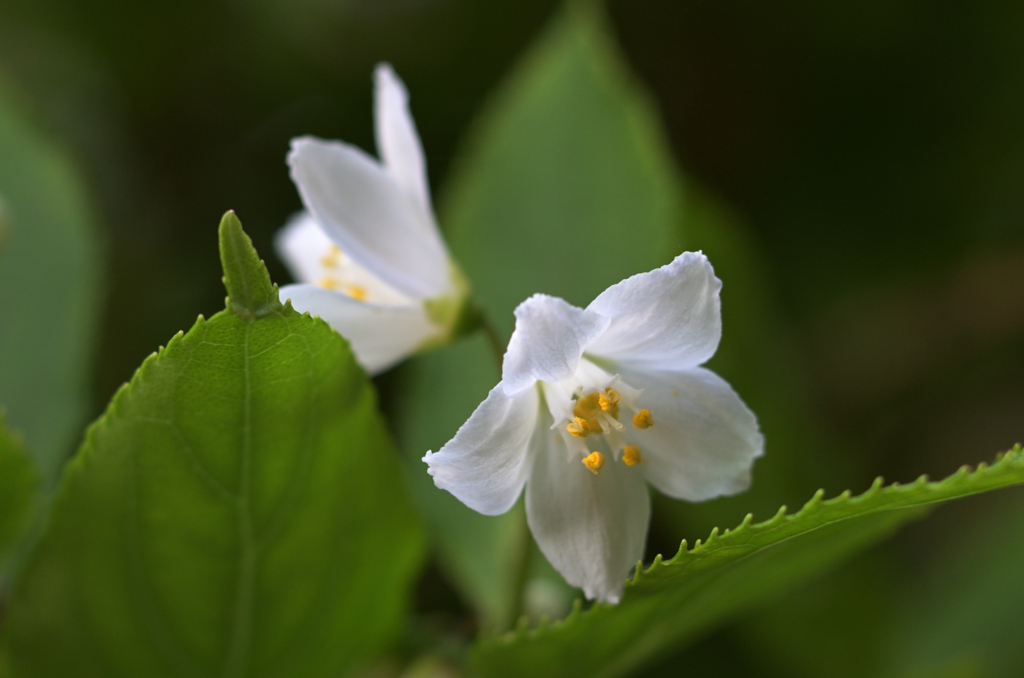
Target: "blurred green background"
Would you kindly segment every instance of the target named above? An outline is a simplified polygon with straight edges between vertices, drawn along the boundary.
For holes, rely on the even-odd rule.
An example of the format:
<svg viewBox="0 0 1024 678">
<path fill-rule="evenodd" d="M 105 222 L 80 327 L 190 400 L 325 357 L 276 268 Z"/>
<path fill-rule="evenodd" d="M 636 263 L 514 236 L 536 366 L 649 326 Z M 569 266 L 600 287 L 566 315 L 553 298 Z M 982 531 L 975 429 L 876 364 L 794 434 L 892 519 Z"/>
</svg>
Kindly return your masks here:
<svg viewBox="0 0 1024 678">
<path fill-rule="evenodd" d="M 729 229 L 726 239 L 681 225 L 680 244 L 706 250 L 724 281 L 724 344 L 714 363 L 762 418 L 769 456 L 755 468 L 755 495 L 697 507 L 658 501 L 649 553 L 674 553 L 680 539 L 703 537 L 713 524 L 735 524 L 753 507 L 760 518 L 782 503 L 799 504 L 821 485 L 831 494 L 865 488 L 876 474 L 903 481 L 922 473 L 942 476 L 1024 439 L 1024 5 L 1005 2 L 731 2 L 638 0 L 609 3 L 610 21 L 625 58 L 657 107 L 677 163 L 702 199 L 685 207 L 688 217 L 710 209 Z M 289 276 L 273 255 L 272 235 L 300 205 L 283 161 L 290 137 L 305 133 L 348 140 L 372 151 L 371 74 L 375 62 L 390 60 L 409 87 L 435 193 L 440 195 L 465 150 L 463 135 L 559 4 L 545 0 L 482 3 L 465 0 L 280 0 L 147 3 L 4 0 L 0 5 L 0 74 L 40 130 L 65 151 L 84 178 L 105 261 L 101 269 L 103 304 L 89 382 L 91 419 L 148 354 L 196 318 L 224 307 L 214 226 L 225 209 L 236 209 L 278 282 Z M 968 501 L 908 530 L 904 539 L 883 546 L 683 651 L 661 667 L 715 665 L 726 674 L 762 676 L 872 675 L 884 664 L 895 675 L 1020 675 L 1024 652 L 1014 641 L 1024 603 L 1024 582 L 1016 574 L 1024 549 L 1024 492 L 1011 491 Z M 433 569 L 424 577 L 421 609 L 457 627 L 463 608 Z M 378 380 L 386 401 L 402 390 L 401 371 Z"/>
</svg>

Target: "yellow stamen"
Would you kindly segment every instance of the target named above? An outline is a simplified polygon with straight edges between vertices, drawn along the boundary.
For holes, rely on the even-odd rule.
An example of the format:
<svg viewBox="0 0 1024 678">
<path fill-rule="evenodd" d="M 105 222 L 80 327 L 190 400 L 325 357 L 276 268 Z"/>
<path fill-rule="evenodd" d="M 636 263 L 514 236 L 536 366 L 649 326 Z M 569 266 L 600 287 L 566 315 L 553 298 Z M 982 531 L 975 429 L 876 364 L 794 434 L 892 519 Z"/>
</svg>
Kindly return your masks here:
<svg viewBox="0 0 1024 678">
<path fill-rule="evenodd" d="M 623 455 L 623 460 L 626 465 L 631 467 L 638 464 L 642 463 L 641 451 L 638 446 L 629 445 L 624 448 Z"/>
<path fill-rule="evenodd" d="M 609 413 L 618 403 L 621 395 L 615 390 L 611 388 L 608 388 L 599 393 L 599 404 L 602 410 Z"/>
<path fill-rule="evenodd" d="M 650 410 L 646 409 L 641 409 L 638 414 L 634 415 L 633 420 L 633 426 L 637 429 L 643 430 L 655 425 L 652 419 Z"/>
<path fill-rule="evenodd" d="M 591 431 L 591 427 L 585 419 L 576 416 L 567 426 L 567 431 L 575 437 L 585 438 Z"/>
<path fill-rule="evenodd" d="M 345 291 L 350 297 L 363 302 L 367 296 L 367 291 L 365 287 L 355 284 L 349 284 L 345 286 Z"/>
<path fill-rule="evenodd" d="M 337 245 L 331 245 L 331 246 L 327 254 L 322 257 L 320 261 L 325 268 L 336 268 L 340 263 L 342 252 Z"/>
<path fill-rule="evenodd" d="M 593 473 L 596 475 L 604 465 L 605 461 L 604 455 L 595 451 L 580 461 Z"/>
<path fill-rule="evenodd" d="M 323 288 L 333 290 L 338 289 L 339 285 L 338 280 L 330 276 L 325 276 L 318 281 L 316 285 Z"/>
</svg>

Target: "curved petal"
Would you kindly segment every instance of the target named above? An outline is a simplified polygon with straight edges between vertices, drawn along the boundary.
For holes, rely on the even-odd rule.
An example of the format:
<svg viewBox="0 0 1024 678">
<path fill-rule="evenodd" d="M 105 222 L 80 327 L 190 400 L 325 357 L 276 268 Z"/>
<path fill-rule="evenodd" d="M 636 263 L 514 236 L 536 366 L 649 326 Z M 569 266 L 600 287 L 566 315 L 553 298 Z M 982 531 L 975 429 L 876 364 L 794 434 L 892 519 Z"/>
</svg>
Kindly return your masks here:
<svg viewBox="0 0 1024 678">
<path fill-rule="evenodd" d="M 382 63 L 375 68 L 375 131 L 378 152 L 386 169 L 401 189 L 412 198 L 428 213 L 432 211 L 427 180 L 425 159 L 421 143 L 408 107 L 408 94 L 404 84 L 388 63 Z"/>
<path fill-rule="evenodd" d="M 503 360 L 502 382 L 507 393 L 513 395 L 528 387 L 538 380 L 550 382 L 560 381 L 573 375 L 586 345 L 607 327 L 608 320 L 602 316 L 574 306 L 559 298 L 537 293 L 521 303 L 515 310 L 516 324 Z"/>
<path fill-rule="evenodd" d="M 319 226 L 309 213 L 303 211 L 293 216 L 275 236 L 275 248 L 295 279 L 305 283 L 313 283 L 322 277 L 324 268 L 321 261 L 334 243 Z"/>
<path fill-rule="evenodd" d="M 539 410 L 538 390 L 534 387 L 514 397 L 507 396 L 499 383 L 449 442 L 436 453 L 428 452 L 423 459 L 428 465 L 437 487 L 448 491 L 469 507 L 485 515 L 497 515 L 508 511 L 521 493 L 529 467 L 529 445 L 535 429 Z"/>
<path fill-rule="evenodd" d="M 582 588 L 588 598 L 615 603 L 620 599 L 628 572 L 643 556 L 650 515 L 650 499 L 643 474 L 639 469 L 608 459 L 598 474 L 591 473 L 576 457 L 568 461 L 565 446 L 559 434 L 541 427 L 546 432 L 538 446 L 526 490 L 526 507 L 528 523 L 537 544 L 548 560 L 570 584 Z"/>
<path fill-rule="evenodd" d="M 358 301 L 341 292 L 306 284 L 295 284 L 281 287 L 280 294 L 282 300 L 290 300 L 296 310 L 320 317 L 350 342 L 357 361 L 372 375 L 383 371 L 399 362 L 442 334 L 442 330 L 430 321 L 422 304 L 409 306 L 385 306 Z"/>
<path fill-rule="evenodd" d="M 640 447 L 644 459 L 642 467 L 648 479 L 659 491 L 673 498 L 700 501 L 741 492 L 750 486 L 753 461 L 764 454 L 764 441 L 755 416 L 726 381 L 709 370 L 698 367 L 679 372 L 645 372 L 623 369 L 620 376 L 630 384 L 644 389 L 638 405 L 650 410 L 654 425 L 644 430 L 628 429 L 630 438 Z"/>
<path fill-rule="evenodd" d="M 392 288 L 370 272 L 357 264 L 338 248 L 309 213 L 303 211 L 294 215 L 275 237 L 275 248 L 298 282 L 315 284 L 330 289 L 348 292 L 360 300 L 374 304 L 405 306 L 417 305 L 418 301 Z"/>
<path fill-rule="evenodd" d="M 702 253 L 686 252 L 667 265 L 653 271 L 633 276 L 608 288 L 589 305 L 587 309 L 608 317 L 611 321 L 607 331 L 595 340 L 586 353 L 639 367 L 650 366 L 657 369 L 684 369 L 697 366 L 708 360 L 716 350 L 721 336 L 720 281 L 714 274 L 711 264 Z"/>
<path fill-rule="evenodd" d="M 330 142 L 308 137 L 293 139 L 288 159 L 292 177 L 307 208 L 329 237 L 359 264 L 396 289 L 410 296 L 424 299 L 442 296 L 451 291 L 453 286 L 447 252 L 433 223 L 432 215 L 402 191 L 390 175 L 373 159 L 357 148 L 341 142 Z"/>
</svg>

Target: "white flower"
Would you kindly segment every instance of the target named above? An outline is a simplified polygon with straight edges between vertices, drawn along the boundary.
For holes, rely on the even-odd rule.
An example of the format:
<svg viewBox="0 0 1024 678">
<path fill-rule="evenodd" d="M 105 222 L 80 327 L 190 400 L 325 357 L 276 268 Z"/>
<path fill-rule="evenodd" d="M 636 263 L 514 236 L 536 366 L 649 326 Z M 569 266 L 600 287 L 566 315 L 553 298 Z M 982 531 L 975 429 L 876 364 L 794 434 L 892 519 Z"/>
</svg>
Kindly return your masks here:
<svg viewBox="0 0 1024 678">
<path fill-rule="evenodd" d="M 466 297 L 466 285 L 449 256 L 432 212 L 422 147 L 409 111 L 407 90 L 389 66 L 382 63 L 375 71 L 375 128 L 381 163 L 353 145 L 307 137 L 294 138 L 287 162 L 306 209 L 294 217 L 278 235 L 276 243 L 280 255 L 300 283 L 281 288 L 281 299 L 289 299 L 297 310 L 319 315 L 350 341 L 357 360 L 371 373 L 381 372 L 415 351 L 449 339 Z"/>
<path fill-rule="evenodd" d="M 528 524 L 541 550 L 571 585 L 582 587 L 587 597 L 617 603 L 629 570 L 643 555 L 650 514 L 647 481 L 665 495 L 694 502 L 739 492 L 749 487 L 753 461 L 764 453 L 756 418 L 724 380 L 700 366 L 714 354 L 721 336 L 720 287 L 709 261 L 700 253 L 684 253 L 662 268 L 627 279 L 607 289 L 584 310 L 551 296 L 535 295 L 515 309 L 516 324 L 505 355 L 501 381 L 442 450 L 423 457 L 436 484 L 482 514 L 497 515 L 510 509 L 525 486 Z"/>
</svg>

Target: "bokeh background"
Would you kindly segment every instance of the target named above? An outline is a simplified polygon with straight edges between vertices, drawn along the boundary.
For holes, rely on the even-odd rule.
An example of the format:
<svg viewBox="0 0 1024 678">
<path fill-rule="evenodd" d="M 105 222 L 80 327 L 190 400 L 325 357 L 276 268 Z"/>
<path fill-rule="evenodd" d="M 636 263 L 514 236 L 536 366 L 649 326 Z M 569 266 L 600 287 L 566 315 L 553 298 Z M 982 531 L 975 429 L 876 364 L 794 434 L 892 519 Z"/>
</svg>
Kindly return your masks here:
<svg viewBox="0 0 1024 678">
<path fill-rule="evenodd" d="M 769 441 L 759 494 L 698 507 L 658 501 L 649 551 L 674 553 L 680 539 L 702 537 L 714 524 L 737 524 L 752 503 L 759 518 L 783 503 L 796 506 L 821 485 L 831 494 L 866 488 L 875 475 L 907 482 L 923 472 L 940 477 L 1024 439 L 1024 5 L 993 0 L 974 3 L 786 0 L 774 3 L 638 0 L 609 3 L 610 24 L 629 66 L 655 104 L 676 161 L 691 186 L 726 216 L 735 252 L 718 265 L 715 245 L 692 232 L 680 241 L 708 252 L 724 280 L 725 340 L 714 365 L 761 416 Z M 65 150 L 85 182 L 93 222 L 101 238 L 103 303 L 89 379 L 91 420 L 148 354 L 196 319 L 224 307 L 215 227 L 226 208 L 236 210 L 278 282 L 289 275 L 273 255 L 273 234 L 301 204 L 283 164 L 290 137 L 308 133 L 373 148 L 370 74 L 377 61 L 390 61 L 408 85 L 435 192 L 443 195 L 474 119 L 560 5 L 548 0 L 485 3 L 466 0 L 190 0 L 174 3 L 44 0 L 3 0 L 0 4 L 0 76 L 46 136 Z M 883 665 L 902 675 L 1020 675 L 1024 652 L 1017 638 L 1024 602 L 1024 492 L 1008 491 L 947 508 L 888 543 L 687 647 L 660 668 L 710 666 L 723 675 L 777 676 L 874 674 Z M 424 575 L 421 615 L 441 615 L 456 630 L 465 611 L 436 568 Z M 755 280 L 758 321 L 730 344 L 730 328 L 746 321 L 730 313 L 730 281 Z M 378 380 L 386 403 L 403 388 L 401 371 Z M 785 466 L 769 466 L 777 445 L 786 445 Z"/>
</svg>

